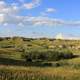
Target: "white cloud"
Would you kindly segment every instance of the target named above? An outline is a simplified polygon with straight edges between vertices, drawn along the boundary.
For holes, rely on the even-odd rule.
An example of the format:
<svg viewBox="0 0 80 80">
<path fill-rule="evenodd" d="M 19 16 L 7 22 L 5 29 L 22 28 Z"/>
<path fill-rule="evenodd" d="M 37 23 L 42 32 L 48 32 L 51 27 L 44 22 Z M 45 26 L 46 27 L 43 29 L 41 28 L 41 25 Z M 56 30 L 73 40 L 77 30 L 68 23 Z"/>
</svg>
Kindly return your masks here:
<svg viewBox="0 0 80 80">
<path fill-rule="evenodd" d="M 36 7 L 40 5 L 40 0 L 33 0 L 33 1 L 29 3 L 25 3 L 24 2 L 23 7 L 27 9 L 31 9 Z"/>
<path fill-rule="evenodd" d="M 36 7 L 40 5 L 40 0 L 33 0 L 29 3 L 26 2 L 25 4 L 24 0 L 18 0 L 22 3 L 21 4 L 17 3 L 13 3 L 9 4 L 7 3 L 3 0 L 4 1 L 0 1 L 0 14 L 13 15 L 17 15 L 17 13 L 18 13 L 24 9 L 31 9 Z"/>
<path fill-rule="evenodd" d="M 34 25 L 44 25 L 53 26 L 56 25 L 54 26 L 59 25 L 65 23 L 61 20 L 48 18 L 49 17 L 35 17 L 32 21 Z"/>
<path fill-rule="evenodd" d="M 55 37 L 55 39 L 63 39 L 76 40 L 80 40 L 80 37 L 78 36 L 77 36 L 70 34 L 66 34 L 58 33 Z"/>
<path fill-rule="evenodd" d="M 56 9 L 52 8 L 47 8 L 45 12 L 51 13 L 56 12 Z"/>
<path fill-rule="evenodd" d="M 10 15 L 11 13 L 11 15 L 15 14 L 19 11 L 19 7 L 15 5 L 11 5 L 13 4 L 9 5 L 5 2 L 4 1 L 0 1 L 0 14 L 5 14 Z"/>
<path fill-rule="evenodd" d="M 42 16 L 37 17 L 23 16 L 17 16 L 5 15 L 1 14 L 0 17 L 0 23 L 2 24 L 6 24 L 4 23 L 9 24 L 14 24 L 20 26 L 28 26 L 26 25 L 37 26 L 43 25 L 52 26 L 62 25 L 75 26 L 80 26 L 80 21 L 72 21 L 74 22 L 70 21 L 66 21 L 58 19 L 56 19 L 45 17 L 40 17 Z"/>
<path fill-rule="evenodd" d="M 39 17 L 25 16 L 17 16 L 17 14 L 21 9 L 21 7 L 16 5 L 17 4 L 13 4 L 9 5 L 5 2 L 4 1 L 0 1 L 0 24 L 3 24 L 5 26 L 8 24 L 14 24 L 20 26 L 24 26 L 31 25 L 35 26 L 44 25 L 52 26 L 61 25 L 65 25 L 76 26 L 80 26 L 80 21 L 65 21 L 60 19 L 56 19 L 47 17 L 42 16 L 44 17 L 40 16 Z M 35 0 L 30 3 L 22 3 L 25 4 L 26 8 L 29 9 L 36 7 L 40 4 L 40 0 Z M 46 13 L 50 12 L 54 12 L 57 10 L 52 8 L 47 8 L 45 12 L 48 12 Z"/>
<path fill-rule="evenodd" d="M 55 37 L 55 39 L 64 39 L 64 37 L 62 33 L 58 33 Z"/>
<path fill-rule="evenodd" d="M 57 10 L 54 8 L 47 8 L 42 12 L 41 13 L 42 16 L 46 16 L 50 13 L 55 13 Z"/>
<path fill-rule="evenodd" d="M 8 23 L 4 23 L 3 26 L 8 26 Z"/>
<path fill-rule="evenodd" d="M 0 14 L 0 23 L 3 23 L 5 18 L 4 19 L 4 14 Z"/>
<path fill-rule="evenodd" d="M 4 1 L 0 1 L 0 7 L 5 7 L 5 2 Z"/>
<path fill-rule="evenodd" d="M 27 9 L 32 9 L 34 4 L 33 3 L 30 3 L 22 5 Z"/>
</svg>

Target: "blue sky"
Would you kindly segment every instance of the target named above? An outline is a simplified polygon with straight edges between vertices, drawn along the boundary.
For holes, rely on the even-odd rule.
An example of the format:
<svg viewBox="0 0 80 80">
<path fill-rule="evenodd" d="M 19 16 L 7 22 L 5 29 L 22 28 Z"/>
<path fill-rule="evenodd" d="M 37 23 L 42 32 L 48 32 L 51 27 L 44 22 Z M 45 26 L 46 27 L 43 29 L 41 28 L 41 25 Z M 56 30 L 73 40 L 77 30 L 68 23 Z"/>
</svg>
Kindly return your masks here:
<svg viewBox="0 0 80 80">
<path fill-rule="evenodd" d="M 80 5 L 80 0 L 0 0 L 0 36 L 16 36 L 33 37 L 49 37 L 53 38 L 54 37 L 58 34 L 61 33 L 65 36 L 69 37 L 73 37 L 80 38 L 80 9 L 79 11 Z"/>
</svg>

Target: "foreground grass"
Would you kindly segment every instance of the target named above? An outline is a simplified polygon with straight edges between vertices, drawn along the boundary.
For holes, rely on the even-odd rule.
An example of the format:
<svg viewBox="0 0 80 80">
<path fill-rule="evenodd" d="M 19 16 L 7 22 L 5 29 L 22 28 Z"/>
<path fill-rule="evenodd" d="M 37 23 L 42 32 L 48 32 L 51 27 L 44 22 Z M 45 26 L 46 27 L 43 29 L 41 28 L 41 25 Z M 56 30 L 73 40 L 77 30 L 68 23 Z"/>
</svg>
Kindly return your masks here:
<svg viewBox="0 0 80 80">
<path fill-rule="evenodd" d="M 26 67 L 12 66 L 7 66 L 1 65 L 0 68 L 0 80 L 80 80 L 80 69 L 77 69 L 69 67 L 65 66 L 67 67 L 57 67 L 59 68 L 47 67 L 42 68 L 40 67 Z"/>
</svg>

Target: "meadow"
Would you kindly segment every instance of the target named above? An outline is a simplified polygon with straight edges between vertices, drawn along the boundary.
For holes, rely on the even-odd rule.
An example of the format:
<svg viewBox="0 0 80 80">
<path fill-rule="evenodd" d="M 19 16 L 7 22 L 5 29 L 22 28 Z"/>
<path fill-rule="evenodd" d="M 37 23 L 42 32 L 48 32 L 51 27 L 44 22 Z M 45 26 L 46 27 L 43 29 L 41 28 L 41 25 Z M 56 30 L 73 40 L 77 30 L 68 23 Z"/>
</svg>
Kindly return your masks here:
<svg viewBox="0 0 80 80">
<path fill-rule="evenodd" d="M 13 66 L 8 66 L 10 65 L 6 66 L 1 65 L 0 68 L 0 80 L 80 80 L 80 69 L 73 68 L 69 67 L 68 66 L 55 68 L 51 67 L 44 67 L 46 68 L 42 67 L 27 67 Z"/>
<path fill-rule="evenodd" d="M 80 80 L 80 45 L 80 41 L 78 40 L 59 40 L 43 38 L 39 39 L 24 38 L 20 37 L 16 37 L 10 38 L 11 37 L 6 37 L 4 38 L 0 38 L 0 80 Z"/>
</svg>

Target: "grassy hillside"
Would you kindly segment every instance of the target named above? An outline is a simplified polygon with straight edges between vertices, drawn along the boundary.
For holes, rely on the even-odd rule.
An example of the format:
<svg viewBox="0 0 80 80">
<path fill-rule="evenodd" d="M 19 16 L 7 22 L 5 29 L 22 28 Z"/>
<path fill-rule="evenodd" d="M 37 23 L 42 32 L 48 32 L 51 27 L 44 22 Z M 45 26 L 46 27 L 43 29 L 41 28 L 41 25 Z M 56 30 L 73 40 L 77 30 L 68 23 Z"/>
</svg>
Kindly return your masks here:
<svg viewBox="0 0 80 80">
<path fill-rule="evenodd" d="M 7 37 L 3 38 L 0 38 L 0 80 L 80 80 L 80 48 L 80 41 L 78 40 L 61 40 L 51 39 L 43 38 L 37 39 L 27 38 L 19 37 L 15 37 L 9 38 L 11 37 Z"/>
</svg>

